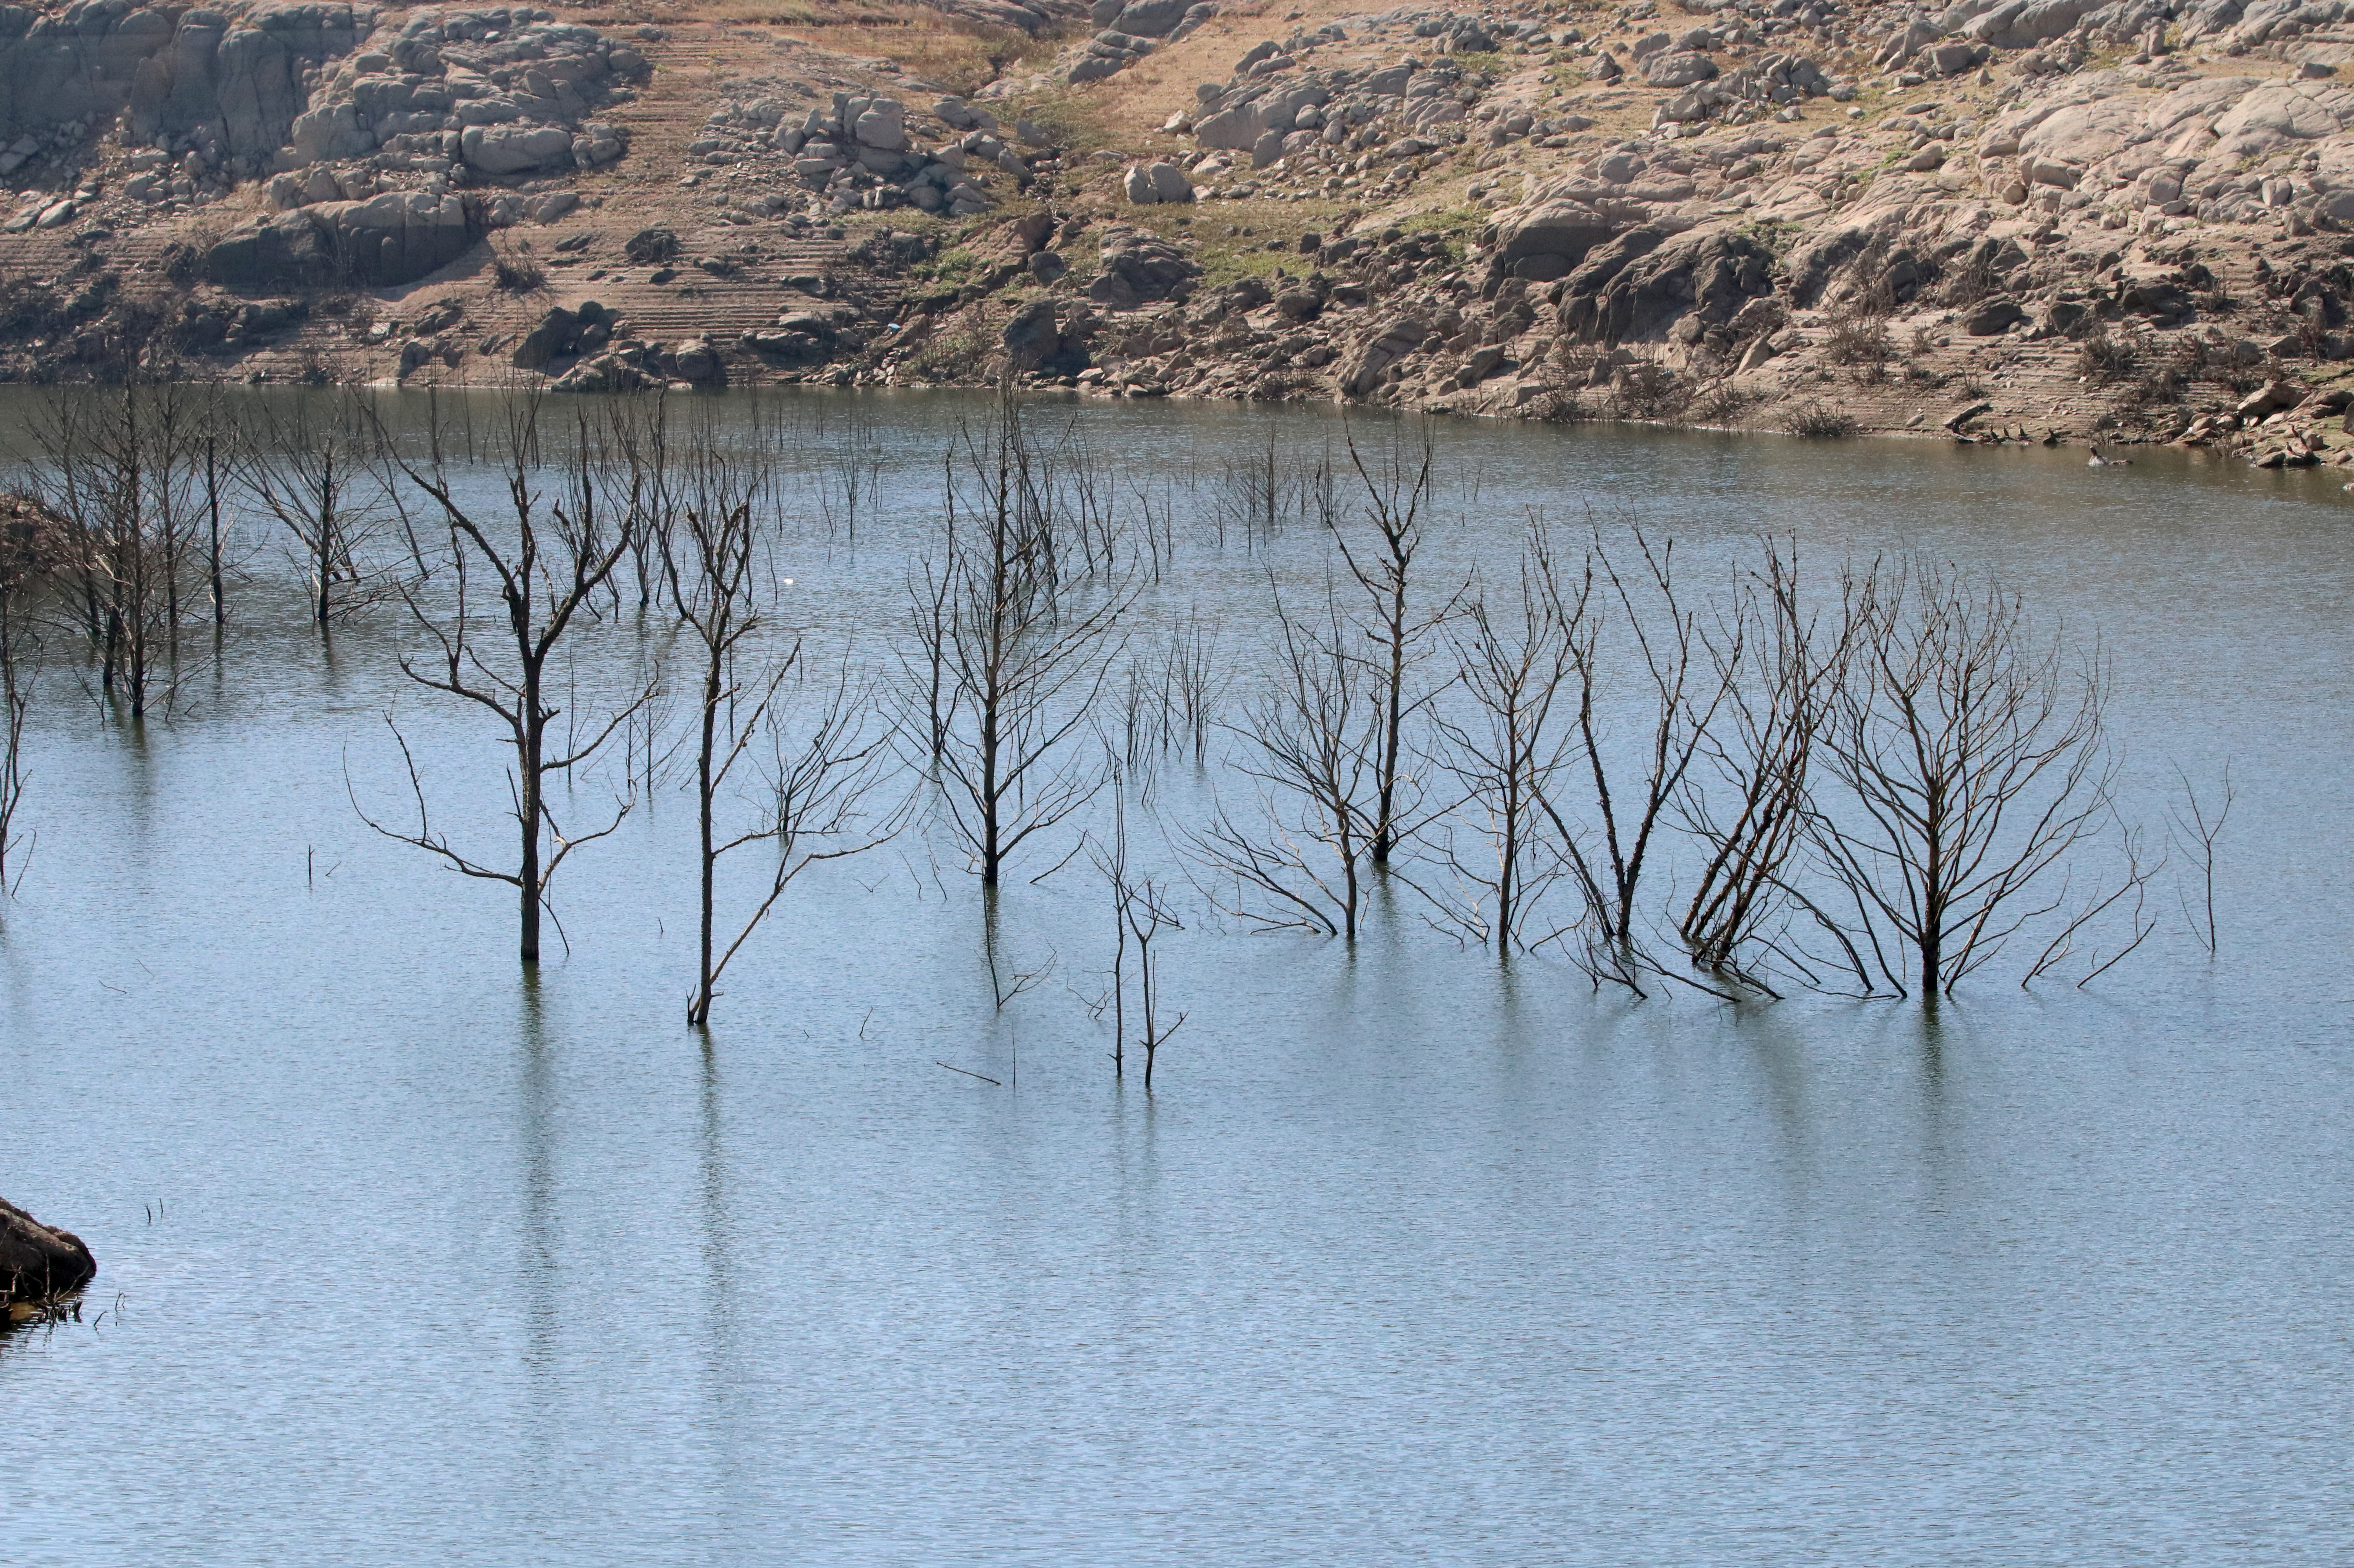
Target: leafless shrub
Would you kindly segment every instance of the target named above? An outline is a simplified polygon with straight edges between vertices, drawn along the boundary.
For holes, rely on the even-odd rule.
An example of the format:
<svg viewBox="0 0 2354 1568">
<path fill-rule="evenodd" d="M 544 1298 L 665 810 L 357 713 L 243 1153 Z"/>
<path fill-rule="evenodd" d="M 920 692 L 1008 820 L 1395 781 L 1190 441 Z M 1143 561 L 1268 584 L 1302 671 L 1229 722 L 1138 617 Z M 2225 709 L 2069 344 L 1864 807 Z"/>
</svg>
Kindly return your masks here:
<svg viewBox="0 0 2354 1568">
<path fill-rule="evenodd" d="M 1159 1049 L 1182 1028 L 1190 1014 L 1180 1011 L 1172 1020 L 1161 999 L 1160 959 L 1154 945 L 1162 934 L 1183 929 L 1172 904 L 1171 890 L 1161 879 L 1131 869 L 1126 800 L 1118 778 L 1114 779 L 1114 826 L 1110 844 L 1096 846 L 1093 857 L 1111 893 L 1115 932 L 1115 958 L 1109 1002 L 1113 1018 L 1115 1076 L 1123 1076 L 1130 999 L 1129 952 L 1134 951 L 1136 1016 L 1140 1030 L 1135 1041 L 1144 1051 L 1144 1087 L 1150 1091 Z"/>
<path fill-rule="evenodd" d="M 2218 948 L 2215 890 L 2216 845 L 2228 821 L 2237 794 L 2228 760 L 2220 780 L 2220 799 L 2203 800 L 2185 772 L 2177 768 L 2182 800 L 2168 809 L 2176 848 L 2186 855 L 2198 877 L 2195 901 L 2191 890 L 2182 890 L 2179 898 L 2187 922 L 2211 956 Z"/>
<path fill-rule="evenodd" d="M 49 401 L 35 422 L 43 502 L 65 523 L 74 588 L 67 597 L 100 658 L 102 693 L 123 697 L 134 720 L 168 694 L 177 675 L 185 570 L 205 516 L 197 488 L 206 429 L 194 389 L 178 383 L 133 383 L 110 391 L 63 391 Z"/>
<path fill-rule="evenodd" d="M 1757 393 L 1734 386 L 1729 381 L 1720 381 L 1695 397 L 1686 412 L 1689 418 L 1702 425 L 1726 426 L 1736 424 L 1759 397 Z"/>
<path fill-rule="evenodd" d="M 1851 306 L 1841 306 L 1827 312 L 1824 319 L 1828 330 L 1822 341 L 1822 355 L 1828 363 L 1877 369 L 1883 366 L 1895 352 L 1882 316 Z"/>
<path fill-rule="evenodd" d="M 2148 366 L 2128 383 L 2117 395 L 2117 401 L 2122 409 L 2132 410 L 2179 403 L 2184 397 L 2187 384 L 2178 370 L 2170 365 L 2158 364 Z"/>
<path fill-rule="evenodd" d="M 1173 705 L 1175 726 L 1189 744 L 1198 764 L 1205 758 L 1208 735 L 1214 724 L 1226 679 L 1217 665 L 1219 630 L 1203 620 L 1197 609 L 1172 629 L 1164 655 L 1162 685 Z"/>
<path fill-rule="evenodd" d="M 2106 385 L 2124 380 L 2135 375 L 2141 364 L 2140 356 L 2130 342 L 2108 334 L 2105 324 L 2097 323 L 2081 343 L 2078 354 L 2078 373 L 2095 385 Z"/>
<path fill-rule="evenodd" d="M 34 640 L 29 601 L 37 567 L 31 534 L 41 519 L 26 519 L 22 509 L 0 525 L 0 896 L 11 894 L 22 875 L 23 853 L 27 847 L 16 823 L 27 784 L 24 750 L 25 726 L 29 712 L 39 649 Z M 21 548 L 15 534 L 20 524 L 26 535 Z"/>
<path fill-rule="evenodd" d="M 373 437 L 355 401 L 329 408 L 306 397 L 285 408 L 263 408 L 239 435 L 231 471 L 246 497 L 292 534 L 310 579 L 314 621 L 324 628 L 334 617 L 374 599 L 380 586 L 376 569 L 362 563 L 361 553 L 386 519 L 378 471 L 372 466 Z M 208 514 L 217 519 L 217 488 L 208 500 Z"/>
<path fill-rule="evenodd" d="M 1416 574 L 1416 562 L 1427 536 L 1435 467 L 1433 440 L 1426 423 L 1414 443 L 1395 439 L 1370 456 L 1352 433 L 1348 441 L 1348 457 L 1363 492 L 1360 508 L 1327 508 L 1321 514 L 1345 570 L 1363 598 L 1361 635 L 1376 651 L 1365 659 L 1376 681 L 1373 697 L 1379 727 L 1374 756 L 1375 808 L 1370 853 L 1374 864 L 1386 864 L 1403 834 L 1399 824 L 1408 809 L 1405 792 L 1405 726 L 1433 695 L 1429 690 L 1410 691 L 1417 668 L 1435 648 L 1436 633 L 1452 610 L 1454 593 L 1430 594 Z"/>
<path fill-rule="evenodd" d="M 1247 461 L 1224 465 L 1213 482 L 1207 518 L 1216 543 L 1223 548 L 1230 533 L 1239 534 L 1246 548 L 1259 548 L 1272 542 L 1291 523 L 1316 515 L 1318 499 L 1330 491 L 1330 464 L 1295 465 L 1271 429 L 1267 443 Z"/>
<path fill-rule="evenodd" d="M 1978 302 L 2001 291 L 2004 286 L 2003 278 L 1988 259 L 1970 259 L 1955 266 L 1948 271 L 1939 291 L 1939 302 L 1947 308 L 1962 308 Z"/>
<path fill-rule="evenodd" d="M 527 242 L 493 244 L 492 263 L 494 287 L 503 291 L 526 294 L 539 291 L 546 288 L 546 270 L 528 250 Z"/>
<path fill-rule="evenodd" d="M 1858 423 L 1851 415 L 1811 398 L 1796 406 L 1785 416 L 1784 428 L 1787 434 L 1812 439 L 1846 439 L 1857 434 Z"/>
<path fill-rule="evenodd" d="M 1649 362 L 1639 362 L 1624 367 L 1614 381 L 1609 396 L 1609 405 L 1616 417 L 1636 420 L 1677 418 L 1688 406 L 1694 395 L 1691 384 L 1667 366 Z"/>
</svg>

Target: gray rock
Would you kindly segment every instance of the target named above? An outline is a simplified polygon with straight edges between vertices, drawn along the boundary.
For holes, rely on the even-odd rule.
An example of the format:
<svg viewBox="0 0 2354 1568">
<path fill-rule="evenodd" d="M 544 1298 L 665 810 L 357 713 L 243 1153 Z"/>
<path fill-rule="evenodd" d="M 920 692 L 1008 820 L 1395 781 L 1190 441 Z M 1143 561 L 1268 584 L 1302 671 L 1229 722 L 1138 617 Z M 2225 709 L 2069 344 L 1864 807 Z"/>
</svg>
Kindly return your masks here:
<svg viewBox="0 0 2354 1568">
<path fill-rule="evenodd" d="M 1614 347 L 1625 342 L 1698 341 L 1709 327 L 1724 326 L 1737 337 L 1745 320 L 1754 331 L 1779 316 L 1755 309 L 1773 289 L 1771 253 L 1747 235 L 1713 231 L 1673 238 L 1662 228 L 1648 226 L 1628 231 L 1590 255 L 1564 282 L 1559 323 L 1565 336 Z"/>
<path fill-rule="evenodd" d="M 1057 320 L 1057 303 L 1052 297 L 1042 297 L 1028 303 L 1003 328 L 1002 343 L 1017 369 L 1029 369 L 1059 357 L 1063 345 Z"/>
<path fill-rule="evenodd" d="M 2003 296 L 1983 302 L 1968 310 L 1963 316 L 1961 323 L 1966 333 L 1974 336 L 1991 336 L 2003 334 L 2014 323 L 2027 319 L 2027 313 L 2014 298 Z"/>
<path fill-rule="evenodd" d="M 1608 155 L 1598 161 L 1595 167 L 1596 176 L 1608 183 L 1623 185 L 1631 181 L 1647 167 L 1646 161 L 1637 153 L 1622 151 Z"/>
<path fill-rule="evenodd" d="M 1163 203 L 1191 203 L 1193 199 L 1193 191 L 1190 181 L 1182 170 L 1173 164 L 1163 161 L 1150 165 L 1148 174 L 1160 201 Z"/>
<path fill-rule="evenodd" d="M 203 271 L 214 283 L 241 291 L 264 291 L 340 283 L 385 288 L 416 281 L 458 259 L 479 239 L 479 224 L 458 196 L 388 193 L 364 201 L 323 202 L 241 226 L 213 245 L 203 258 Z"/>
<path fill-rule="evenodd" d="M 855 139 L 864 147 L 896 154 L 904 152 L 908 145 L 903 106 L 893 99 L 876 99 L 857 121 L 854 129 Z"/>
<path fill-rule="evenodd" d="M 1392 366 L 1420 344 L 1427 334 L 1426 324 L 1414 318 L 1398 318 L 1382 325 L 1344 361 L 1338 376 L 1339 388 L 1345 397 L 1363 397 L 1379 386 Z"/>
<path fill-rule="evenodd" d="M 1203 147 L 1237 151 L 1251 149 L 1268 130 L 1263 110 L 1256 103 L 1216 111 L 1197 121 L 1194 127 L 1195 139 Z"/>
<path fill-rule="evenodd" d="M 1645 63 L 1644 75 L 1649 86 L 1665 89 L 1682 89 L 1714 78 L 1720 73 L 1717 65 L 1707 55 L 1679 50 L 1660 52 L 1650 57 Z"/>
<path fill-rule="evenodd" d="M 681 342 L 673 355 L 673 366 L 678 378 L 696 386 L 723 385 L 726 379 L 724 360 L 709 338 L 698 337 Z"/>
<path fill-rule="evenodd" d="M 1089 286 L 1090 299 L 1116 309 L 1131 309 L 1140 304 L 1165 299 L 1185 299 L 1201 270 L 1172 244 L 1153 235 L 1121 225 L 1107 225 L 1097 240 L 1101 271 Z"/>
<path fill-rule="evenodd" d="M 494 176 L 567 169 L 574 165 L 571 132 L 557 126 L 468 126 L 461 138 L 461 155 L 470 166 Z"/>
<path fill-rule="evenodd" d="M 554 359 L 573 352 L 582 327 L 586 324 L 578 313 L 562 306 L 551 307 L 517 344 L 512 355 L 512 363 L 519 368 L 539 369 Z"/>
<path fill-rule="evenodd" d="M 1582 201 L 1567 196 L 1553 196 L 1519 208 L 1499 217 L 1492 264 L 1499 271 L 1533 281 L 1547 281 L 1564 276 L 1593 249 L 1609 238 L 1615 227 L 1610 219 Z"/>
<path fill-rule="evenodd" d="M 992 132 L 999 129 L 996 118 L 986 111 L 968 105 L 962 98 L 949 97 L 939 100 L 934 111 L 937 117 L 952 128 L 961 131 L 978 131 Z"/>
<path fill-rule="evenodd" d="M 1177 27 L 1192 4 L 1192 0 L 1129 0 L 1107 25 L 1131 35 L 1151 38 L 1163 37 Z"/>
</svg>

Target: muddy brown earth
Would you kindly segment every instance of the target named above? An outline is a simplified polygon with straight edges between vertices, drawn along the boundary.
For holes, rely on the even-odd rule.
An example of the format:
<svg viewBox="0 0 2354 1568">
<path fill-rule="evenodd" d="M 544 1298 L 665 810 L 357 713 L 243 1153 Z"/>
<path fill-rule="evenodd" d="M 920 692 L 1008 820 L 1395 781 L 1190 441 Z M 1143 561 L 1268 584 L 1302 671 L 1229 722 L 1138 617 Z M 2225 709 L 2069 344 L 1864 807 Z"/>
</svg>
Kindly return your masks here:
<svg viewBox="0 0 2354 1568">
<path fill-rule="evenodd" d="M 542 383 L 576 390 L 771 384 L 1057 385 L 1114 396 L 1324 400 L 1537 419 L 1634 418 L 1821 434 L 1910 431 L 1947 439 L 2215 443 L 2269 465 L 2343 461 L 2354 259 L 2354 6 L 2148 0 L 1967 0 L 1940 11 L 1832 0 L 1359 10 L 1140 1 L 873 11 L 870 26 L 823 28 L 708 11 L 290 5 L 146 10 L 105 1 L 17 14 L 11 94 L 0 102 L 14 204 L 0 238 L 0 374 L 23 380 L 115 379 L 139 366 L 269 383 Z"/>
</svg>

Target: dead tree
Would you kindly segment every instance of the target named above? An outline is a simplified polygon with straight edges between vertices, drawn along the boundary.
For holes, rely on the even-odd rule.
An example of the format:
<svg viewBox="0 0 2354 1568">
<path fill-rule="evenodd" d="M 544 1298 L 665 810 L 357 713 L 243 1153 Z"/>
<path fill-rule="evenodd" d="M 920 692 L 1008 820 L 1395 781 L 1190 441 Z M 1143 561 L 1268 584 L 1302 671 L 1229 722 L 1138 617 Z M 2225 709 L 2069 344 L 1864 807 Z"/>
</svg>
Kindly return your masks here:
<svg viewBox="0 0 2354 1568">
<path fill-rule="evenodd" d="M 202 442 L 202 482 L 207 528 L 207 577 L 213 621 L 217 633 L 226 626 L 226 609 L 222 499 L 230 467 L 222 448 L 226 417 L 216 388 Z"/>
<path fill-rule="evenodd" d="M 1205 761 L 1209 734 L 1214 724 L 1226 682 L 1217 665 L 1220 633 L 1216 625 L 1205 625 L 1196 609 L 1172 629 L 1163 662 L 1162 687 L 1172 708 L 1172 735 L 1181 734 L 1188 742 L 1197 764 Z"/>
<path fill-rule="evenodd" d="M 43 460 L 45 500 L 69 524 L 79 588 L 77 605 L 101 663 L 101 688 L 108 697 L 123 696 L 134 719 L 146 715 L 176 641 L 180 563 L 192 521 L 190 428 L 182 387 L 135 383 L 103 394 L 69 393 L 55 401 L 36 431 Z"/>
<path fill-rule="evenodd" d="M 2203 801 L 2187 774 L 2177 768 L 2182 800 L 2168 809 L 2177 846 L 2185 853 L 2200 880 L 2198 904 L 2187 891 L 2179 895 L 2183 913 L 2193 932 L 2212 957 L 2218 950 L 2215 889 L 2216 847 L 2237 798 L 2228 759 L 2220 781 L 2220 800 Z"/>
<path fill-rule="evenodd" d="M 1582 960 L 1592 975 L 1640 991 L 1642 973 L 1663 973 L 1643 949 L 1640 893 L 1665 818 L 1704 746 L 1730 685 L 1730 673 L 1708 668 L 1694 611 L 1683 603 L 1676 585 L 1672 540 L 1654 543 L 1638 529 L 1630 537 L 1640 568 L 1619 567 L 1596 533 L 1574 588 L 1563 590 L 1575 603 L 1603 600 L 1574 622 L 1569 646 L 1576 683 L 1577 765 L 1542 798 L 1585 905 Z M 1635 769 L 1611 761 L 1604 706 L 1615 697 L 1607 680 L 1622 642 L 1634 653 L 1627 662 L 1638 695 L 1628 699 L 1641 715 Z M 1617 628 L 1606 642 L 1606 620 Z"/>
<path fill-rule="evenodd" d="M 840 444 L 829 450 L 818 478 L 820 511 L 830 540 L 839 537 L 854 558 L 860 522 L 874 514 L 882 487 L 883 450 L 870 416 L 864 408 L 853 405 L 846 413 Z"/>
<path fill-rule="evenodd" d="M 22 875 L 24 842 L 16 823 L 27 785 L 24 744 L 37 662 L 30 599 L 34 592 L 55 572 L 68 546 L 66 524 L 45 508 L 25 497 L 0 498 L 0 895 L 10 894 Z"/>
<path fill-rule="evenodd" d="M 1952 567 L 1918 563 L 1850 575 L 1844 590 L 1858 629 L 1850 677 L 1839 687 L 1819 747 L 1827 785 L 1817 790 L 1809 833 L 1840 899 L 1859 983 L 1935 998 L 1995 959 L 2013 935 L 2048 916 L 2070 922 L 2069 861 L 2113 821 L 2114 759 L 2103 736 L 2110 677 L 2097 657 L 2072 664 L 2056 639 L 2040 640 L 2029 628 L 2020 599 L 1989 578 Z"/>
<path fill-rule="evenodd" d="M 1354 539 L 1341 506 L 1327 506 L 1319 513 L 1367 608 L 1362 631 L 1376 651 L 1364 661 L 1376 678 L 1375 705 L 1381 726 L 1374 755 L 1376 805 L 1370 851 L 1373 864 L 1385 866 L 1397 846 L 1412 786 L 1405 776 L 1406 723 L 1436 693 L 1408 696 L 1409 675 L 1431 651 L 1455 600 L 1452 593 L 1417 601 L 1416 561 L 1423 545 L 1434 486 L 1435 447 L 1426 425 L 1417 450 L 1394 444 L 1370 462 L 1352 435 L 1348 441 L 1349 457 L 1364 492 L 1363 525 L 1372 537 Z"/>
<path fill-rule="evenodd" d="M 1723 722 L 1699 733 L 1701 765 L 1688 776 L 1678 803 L 1683 827 L 1700 847 L 1700 867 L 1678 923 L 1680 934 L 1695 964 L 1712 974 L 1772 992 L 1766 971 L 1791 963 L 1809 983 L 1816 973 L 1783 938 L 1787 918 L 1795 914 L 1803 925 L 1810 906 L 1794 884 L 1807 848 L 1812 769 L 1834 700 L 1844 680 L 1856 628 L 1852 617 L 1802 602 L 1797 550 L 1768 539 L 1762 566 L 1744 573 L 1729 609 L 1702 632 L 1716 690 L 1725 694 Z"/>
<path fill-rule="evenodd" d="M 1548 533 L 1533 518 L 1515 577 L 1500 593 L 1477 581 L 1465 595 L 1452 640 L 1459 702 L 1454 713 L 1437 715 L 1437 761 L 1456 780 L 1459 797 L 1435 853 L 1454 889 L 1427 888 L 1447 927 L 1502 954 L 1543 943 L 1560 933 L 1535 928 L 1541 900 L 1569 868 L 1543 807 L 1560 771 L 1571 762 L 1575 741 L 1556 707 L 1565 690 L 1575 690 L 1578 642 L 1587 616 L 1592 578 L 1564 578 Z M 1458 850 L 1458 829 L 1478 841 L 1477 854 Z"/>
<path fill-rule="evenodd" d="M 673 429 L 667 395 L 658 394 L 650 398 L 627 400 L 606 408 L 602 423 L 606 454 L 599 468 L 608 511 L 621 517 L 630 539 L 629 555 L 635 580 L 637 611 L 642 616 L 652 606 L 666 577 L 670 535 L 681 510 L 679 442 Z M 708 456 L 718 451 L 723 438 L 707 418 L 688 443 Z M 608 592 L 617 612 L 620 607 L 622 575 L 617 571 L 608 580 Z"/>
<path fill-rule="evenodd" d="M 234 473 L 247 496 L 294 536 L 308 577 L 313 623 L 324 630 L 340 611 L 364 602 L 366 577 L 357 555 L 379 522 L 366 493 L 378 477 L 371 461 L 371 436 L 354 408 L 325 411 L 305 398 L 289 411 L 265 410 L 240 440 Z"/>
<path fill-rule="evenodd" d="M 1348 646 L 1354 630 L 1328 584 L 1322 624 L 1302 621 L 1278 601 L 1278 660 L 1269 692 L 1246 705 L 1242 723 L 1229 726 L 1246 747 L 1233 766 L 1255 786 L 1257 810 L 1238 815 L 1222 800 L 1193 840 L 1194 856 L 1221 881 L 1234 884 L 1229 911 L 1264 929 L 1299 928 L 1355 941 L 1365 908 L 1370 857 L 1382 818 L 1378 785 L 1384 718 L 1377 673 Z"/>
<path fill-rule="evenodd" d="M 591 471 L 598 459 L 585 417 L 558 493 L 551 497 L 540 462 L 537 400 L 510 405 L 503 466 L 507 515 L 498 519 L 475 505 L 447 460 L 438 423 L 428 431 L 429 450 L 420 461 L 402 455 L 387 435 L 382 443 L 399 476 L 425 498 L 440 526 L 449 597 L 428 599 L 437 572 L 420 571 L 419 583 L 399 588 L 412 617 L 431 641 L 429 660 L 400 655 L 402 673 L 420 686 L 473 704 L 495 717 L 514 752 L 509 779 L 519 842 L 515 870 L 499 869 L 462 853 L 432 826 L 413 757 L 396 727 L 417 811 L 414 829 L 388 827 L 361 809 L 362 819 L 381 834 L 436 854 L 463 875 L 508 885 L 518 891 L 521 960 L 535 965 L 540 959 L 542 917 L 555 874 L 572 852 L 615 831 L 634 800 L 625 797 L 600 829 L 567 834 L 546 798 L 548 779 L 588 764 L 654 691 L 653 683 L 587 725 L 573 724 L 570 744 L 551 747 L 549 726 L 560 715 L 548 682 L 550 660 L 630 546 L 629 528 L 604 514 Z M 483 617 L 479 607 L 477 579 L 495 595 L 499 613 Z"/>
<path fill-rule="evenodd" d="M 939 554 L 928 568 L 930 588 L 917 598 L 917 638 L 924 665 L 938 673 L 939 686 L 930 699 L 937 768 L 951 829 L 967 848 L 986 889 L 998 887 L 1006 861 L 1034 836 L 1060 823 L 1094 796 L 1101 777 L 1070 742 L 1083 728 L 1119 650 L 1119 623 L 1135 591 L 1118 574 L 1066 575 L 1059 531 L 1066 524 L 1060 454 L 1029 437 L 1016 405 L 1008 398 L 983 434 L 966 436 L 963 481 L 952 472 L 946 494 Z"/>
<path fill-rule="evenodd" d="M 1169 887 L 1161 878 L 1131 870 L 1123 779 L 1114 777 L 1114 824 L 1111 843 L 1097 846 L 1093 857 L 1111 893 L 1116 944 L 1110 1003 L 1113 1015 L 1115 1076 L 1124 1076 L 1129 986 L 1129 952 L 1134 948 L 1136 1013 L 1141 1030 L 1136 1039 L 1145 1054 L 1144 1087 L 1150 1091 L 1158 1050 L 1181 1029 L 1190 1014 L 1181 1012 L 1170 1021 L 1160 992 L 1160 960 L 1153 945 L 1161 935 L 1183 928 L 1172 906 Z"/>
<path fill-rule="evenodd" d="M 758 476 L 706 455 L 704 473 L 676 527 L 679 547 L 672 548 L 666 529 L 664 572 L 677 613 L 695 638 L 701 662 L 695 779 L 699 858 L 699 975 L 687 1013 L 691 1026 L 705 1026 L 723 970 L 780 899 L 788 884 L 810 864 L 861 853 L 888 839 L 899 826 L 896 811 L 871 821 L 865 808 L 891 736 L 873 726 L 868 695 L 853 688 L 846 657 L 836 677 L 811 693 L 798 638 L 774 657 L 760 656 L 758 640 L 765 626 L 757 594 L 761 534 L 745 493 Z M 770 845 L 775 857 L 758 900 L 721 948 L 716 936 L 717 875 L 723 857 L 755 845 Z M 768 807 L 750 825 L 724 830 L 719 821 L 739 763 L 762 764 L 757 743 L 768 741 Z M 814 699 L 802 705 L 789 699 L 802 694 Z"/>
</svg>

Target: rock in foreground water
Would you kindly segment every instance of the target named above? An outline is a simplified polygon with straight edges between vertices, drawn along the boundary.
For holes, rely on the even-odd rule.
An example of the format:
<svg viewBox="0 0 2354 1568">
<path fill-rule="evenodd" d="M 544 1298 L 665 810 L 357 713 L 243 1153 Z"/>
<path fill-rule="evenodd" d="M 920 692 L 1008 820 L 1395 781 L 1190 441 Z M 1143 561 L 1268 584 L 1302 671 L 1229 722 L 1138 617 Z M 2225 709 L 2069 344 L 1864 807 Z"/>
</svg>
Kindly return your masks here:
<svg viewBox="0 0 2354 1568">
<path fill-rule="evenodd" d="M 96 1263 L 88 1247 L 73 1234 L 47 1226 L 6 1202 L 0 1199 L 0 1308 L 33 1303 L 82 1289 L 96 1274 Z"/>
</svg>

